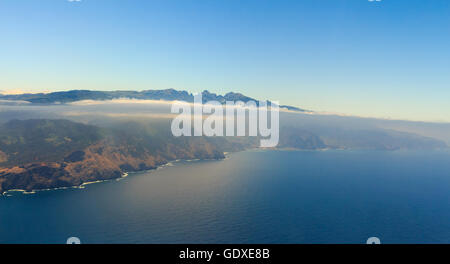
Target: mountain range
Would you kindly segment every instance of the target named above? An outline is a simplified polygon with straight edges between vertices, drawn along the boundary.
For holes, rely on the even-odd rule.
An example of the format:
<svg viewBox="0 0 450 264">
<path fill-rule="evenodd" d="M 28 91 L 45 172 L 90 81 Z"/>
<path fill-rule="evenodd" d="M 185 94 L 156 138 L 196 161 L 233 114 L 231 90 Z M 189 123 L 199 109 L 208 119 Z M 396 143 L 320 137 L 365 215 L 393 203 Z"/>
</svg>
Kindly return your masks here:
<svg viewBox="0 0 450 264">
<path fill-rule="evenodd" d="M 186 91 L 180 91 L 173 89 L 165 89 L 163 90 L 126 91 L 102 91 L 80 90 L 75 90 L 47 93 L 38 93 L 34 94 L 28 93 L 23 94 L 5 95 L 0 94 L 0 100 L 19 101 L 24 101 L 36 104 L 44 104 L 69 103 L 84 100 L 109 100 L 123 98 L 147 100 L 183 101 L 188 102 L 194 102 L 194 95 Z M 214 100 L 223 104 L 227 101 L 233 101 L 231 102 L 241 101 L 245 103 L 249 101 L 259 102 L 257 100 L 239 93 L 230 92 L 224 95 L 220 95 L 204 90 L 202 94 L 203 103 Z M 280 108 L 292 111 L 305 112 L 306 110 L 297 107 L 285 105 L 280 105 Z"/>
</svg>

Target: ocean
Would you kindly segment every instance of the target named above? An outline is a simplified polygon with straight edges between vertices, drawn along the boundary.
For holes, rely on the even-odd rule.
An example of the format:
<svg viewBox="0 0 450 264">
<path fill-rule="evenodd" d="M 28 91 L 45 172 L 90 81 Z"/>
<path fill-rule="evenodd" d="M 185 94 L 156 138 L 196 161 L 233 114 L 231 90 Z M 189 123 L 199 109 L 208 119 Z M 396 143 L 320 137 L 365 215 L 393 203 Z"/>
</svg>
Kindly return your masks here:
<svg viewBox="0 0 450 264">
<path fill-rule="evenodd" d="M 352 243 L 363 244 L 370 237 L 378 237 L 382 243 L 450 243 L 450 153 L 446 151 L 362 151 L 340 150 L 314 151 L 271 151 L 254 150 L 230 154 L 225 160 L 211 161 L 178 161 L 156 170 L 129 174 L 126 178 L 88 185 L 78 188 L 37 192 L 33 195 L 13 192 L 6 196 L 0 196 L 0 243 L 65 243 L 69 237 L 78 237 L 82 243 Z"/>
</svg>

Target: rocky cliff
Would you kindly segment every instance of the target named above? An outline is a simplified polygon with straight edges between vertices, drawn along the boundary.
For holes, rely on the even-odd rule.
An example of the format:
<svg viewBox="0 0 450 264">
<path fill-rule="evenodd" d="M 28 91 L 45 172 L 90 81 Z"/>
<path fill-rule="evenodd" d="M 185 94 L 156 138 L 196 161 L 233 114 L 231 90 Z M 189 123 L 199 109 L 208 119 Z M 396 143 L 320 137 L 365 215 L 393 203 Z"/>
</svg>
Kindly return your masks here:
<svg viewBox="0 0 450 264">
<path fill-rule="evenodd" d="M 153 169 L 172 160 L 181 159 L 219 159 L 224 158 L 223 149 L 218 142 L 205 138 L 185 138 L 161 137 L 145 134 L 136 127 L 128 133 L 122 133 L 127 130 L 107 130 L 63 120 L 28 120 L 24 121 L 12 121 L 1 127 L 0 140 L 0 193 L 13 189 L 34 190 L 61 187 L 76 186 L 85 182 L 110 179 L 121 177 L 126 172 Z M 70 127 L 70 131 L 60 127 Z M 77 134 L 83 135 L 77 138 Z"/>
</svg>

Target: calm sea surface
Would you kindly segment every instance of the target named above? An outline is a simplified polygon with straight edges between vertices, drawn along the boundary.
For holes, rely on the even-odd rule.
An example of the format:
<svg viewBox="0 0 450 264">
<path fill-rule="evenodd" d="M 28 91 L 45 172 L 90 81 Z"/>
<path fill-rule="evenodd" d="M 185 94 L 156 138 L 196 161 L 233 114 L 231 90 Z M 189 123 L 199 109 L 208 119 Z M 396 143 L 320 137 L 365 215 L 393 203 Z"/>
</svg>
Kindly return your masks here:
<svg viewBox="0 0 450 264">
<path fill-rule="evenodd" d="M 364 243 L 370 236 L 380 237 L 382 243 L 450 243 L 450 153 L 443 151 L 428 152 L 340 151 L 249 151 L 233 154 L 226 160 L 214 161 L 178 162 L 155 171 L 131 174 L 122 180 L 88 185 L 83 189 L 72 189 L 40 192 L 29 195 L 14 193 L 8 197 L 0 197 L 0 243 L 64 243 L 68 237 L 79 237 L 82 243 Z"/>
</svg>

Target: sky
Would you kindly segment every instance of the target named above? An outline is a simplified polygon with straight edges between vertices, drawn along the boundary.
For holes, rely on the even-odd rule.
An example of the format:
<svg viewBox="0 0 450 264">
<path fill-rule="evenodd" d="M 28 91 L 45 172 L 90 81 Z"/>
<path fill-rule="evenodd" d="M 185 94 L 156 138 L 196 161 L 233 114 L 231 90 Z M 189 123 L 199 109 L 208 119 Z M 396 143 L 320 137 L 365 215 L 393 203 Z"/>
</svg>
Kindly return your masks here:
<svg viewBox="0 0 450 264">
<path fill-rule="evenodd" d="M 366 0 L 238 0 L 153 0 L 149 1 L 127 0 L 0 0 L 0 89 L 0 93 L 45 92 L 78 89 L 101 90 L 136 90 L 173 88 L 193 92 L 208 90 L 215 93 L 240 92 L 255 98 L 277 100 L 282 104 L 292 105 L 316 111 L 371 117 L 442 122 L 450 122 L 450 0 L 383 0 L 378 2 Z"/>
</svg>

